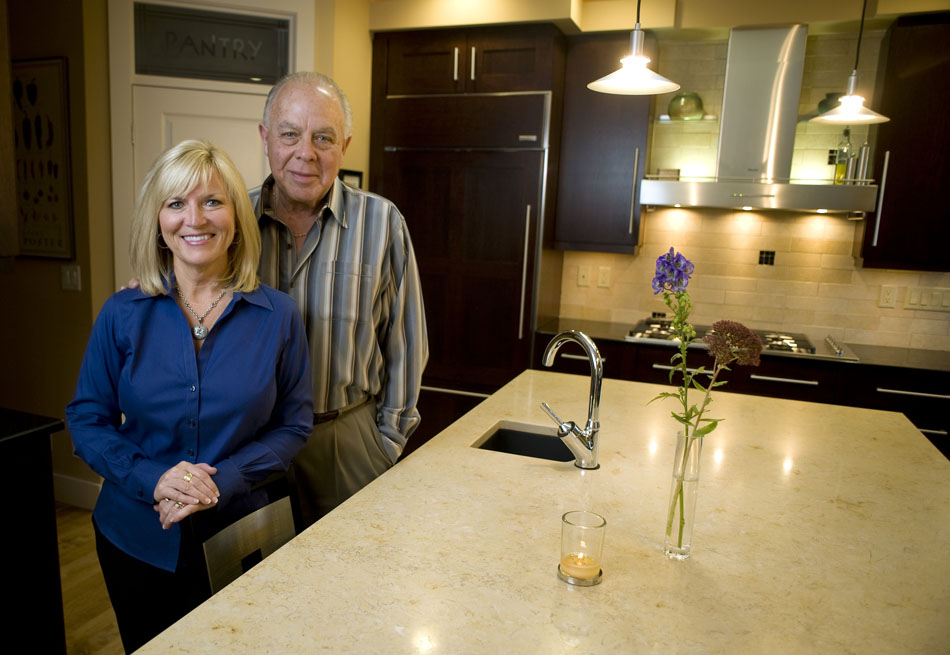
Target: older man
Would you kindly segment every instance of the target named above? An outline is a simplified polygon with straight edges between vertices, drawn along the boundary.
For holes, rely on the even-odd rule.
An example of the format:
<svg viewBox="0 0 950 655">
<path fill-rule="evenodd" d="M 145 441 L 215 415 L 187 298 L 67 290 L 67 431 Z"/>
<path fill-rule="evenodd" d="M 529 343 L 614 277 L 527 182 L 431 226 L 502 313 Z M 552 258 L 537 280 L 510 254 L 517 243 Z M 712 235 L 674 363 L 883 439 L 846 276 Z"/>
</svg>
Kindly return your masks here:
<svg viewBox="0 0 950 655">
<path fill-rule="evenodd" d="M 429 355 L 419 274 L 405 220 L 390 200 L 346 185 L 337 177 L 351 136 L 351 109 L 345 94 L 331 78 L 316 73 L 293 73 L 279 80 L 269 93 L 259 131 L 272 173 L 259 188 L 250 191 L 262 234 L 261 280 L 293 296 L 303 315 L 312 356 L 315 431 L 292 465 L 291 478 L 297 491 L 299 529 L 312 523 L 392 466 L 421 418 L 416 408 L 423 369 Z"/>
</svg>

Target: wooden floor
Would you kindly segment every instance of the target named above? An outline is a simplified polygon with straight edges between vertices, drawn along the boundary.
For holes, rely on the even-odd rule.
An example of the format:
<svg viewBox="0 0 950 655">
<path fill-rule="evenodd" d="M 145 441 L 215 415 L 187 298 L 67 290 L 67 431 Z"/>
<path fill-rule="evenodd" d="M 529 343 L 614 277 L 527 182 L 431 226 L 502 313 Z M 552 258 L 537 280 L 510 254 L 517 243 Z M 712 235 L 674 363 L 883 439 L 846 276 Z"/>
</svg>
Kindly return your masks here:
<svg viewBox="0 0 950 655">
<path fill-rule="evenodd" d="M 67 649 L 67 655 L 121 655 L 123 651 L 115 618 L 100 569 L 95 549 L 95 539 L 91 521 L 91 512 L 64 504 L 56 503 L 56 515 Z"/>
</svg>

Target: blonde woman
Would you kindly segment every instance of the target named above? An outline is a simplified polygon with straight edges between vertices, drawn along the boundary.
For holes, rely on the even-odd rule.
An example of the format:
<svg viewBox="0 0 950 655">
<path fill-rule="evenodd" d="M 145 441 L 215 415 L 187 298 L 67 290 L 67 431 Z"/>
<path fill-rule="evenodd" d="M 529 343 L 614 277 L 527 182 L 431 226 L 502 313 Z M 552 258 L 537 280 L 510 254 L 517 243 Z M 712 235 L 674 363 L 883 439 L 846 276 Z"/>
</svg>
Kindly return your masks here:
<svg viewBox="0 0 950 655">
<path fill-rule="evenodd" d="M 312 431 L 313 415 L 308 350 L 300 313 L 291 298 L 257 282 L 261 238 L 242 178 L 225 152 L 204 141 L 184 141 L 161 155 L 147 175 L 133 217 L 131 261 L 141 287 L 119 291 L 108 300 L 96 320 L 81 369 L 75 396 L 65 412 L 77 454 L 105 479 L 93 514 L 99 558 L 126 651 L 132 652 L 211 595 L 198 541 L 267 502 L 251 487 L 274 472 L 285 471 Z M 193 530 L 182 531 L 180 521 L 190 516 Z"/>
</svg>

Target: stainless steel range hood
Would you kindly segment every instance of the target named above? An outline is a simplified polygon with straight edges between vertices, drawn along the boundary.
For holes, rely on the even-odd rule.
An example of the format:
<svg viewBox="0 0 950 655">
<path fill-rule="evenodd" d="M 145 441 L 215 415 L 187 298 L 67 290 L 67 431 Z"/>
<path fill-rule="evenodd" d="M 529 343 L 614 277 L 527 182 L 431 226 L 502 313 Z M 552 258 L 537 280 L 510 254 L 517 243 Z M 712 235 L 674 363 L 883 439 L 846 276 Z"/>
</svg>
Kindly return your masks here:
<svg viewBox="0 0 950 655">
<path fill-rule="evenodd" d="M 793 25 L 731 28 L 728 45 L 716 177 L 674 180 L 645 178 L 641 183 L 640 200 L 643 205 L 711 207 L 843 212 L 865 212 L 874 210 L 877 190 L 875 185 L 834 185 L 827 181 L 791 180 L 790 175 L 804 60 L 807 25 Z"/>
</svg>

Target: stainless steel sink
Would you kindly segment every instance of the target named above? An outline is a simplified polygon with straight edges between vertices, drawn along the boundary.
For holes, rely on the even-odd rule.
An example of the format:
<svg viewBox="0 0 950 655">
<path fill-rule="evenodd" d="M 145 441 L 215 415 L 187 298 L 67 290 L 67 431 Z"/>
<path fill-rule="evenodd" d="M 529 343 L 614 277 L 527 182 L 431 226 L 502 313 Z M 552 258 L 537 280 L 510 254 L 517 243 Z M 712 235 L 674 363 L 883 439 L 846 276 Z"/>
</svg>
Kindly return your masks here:
<svg viewBox="0 0 950 655">
<path fill-rule="evenodd" d="M 574 453 L 557 437 L 555 428 L 505 421 L 501 421 L 474 443 L 472 447 L 500 452 L 561 462 L 572 462 L 575 458 Z"/>
</svg>

